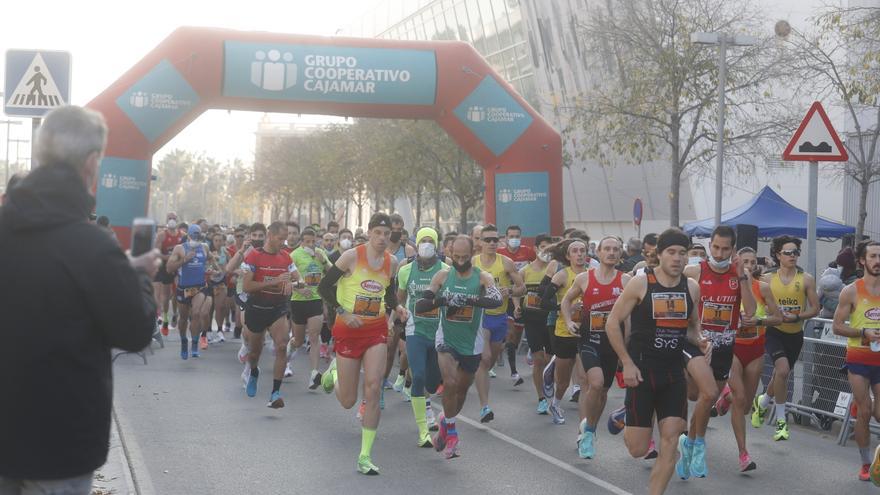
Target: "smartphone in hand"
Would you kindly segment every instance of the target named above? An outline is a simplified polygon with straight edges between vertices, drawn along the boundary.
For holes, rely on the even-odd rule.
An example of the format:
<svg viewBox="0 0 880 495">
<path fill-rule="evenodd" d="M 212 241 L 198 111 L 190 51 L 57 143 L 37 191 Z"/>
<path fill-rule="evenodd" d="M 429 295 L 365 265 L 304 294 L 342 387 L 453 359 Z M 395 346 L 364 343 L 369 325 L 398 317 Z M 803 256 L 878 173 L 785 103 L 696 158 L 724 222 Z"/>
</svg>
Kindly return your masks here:
<svg viewBox="0 0 880 495">
<path fill-rule="evenodd" d="M 132 227 L 131 254 L 134 257 L 142 255 L 153 249 L 156 232 L 156 224 L 154 220 L 149 218 L 135 218 Z"/>
</svg>

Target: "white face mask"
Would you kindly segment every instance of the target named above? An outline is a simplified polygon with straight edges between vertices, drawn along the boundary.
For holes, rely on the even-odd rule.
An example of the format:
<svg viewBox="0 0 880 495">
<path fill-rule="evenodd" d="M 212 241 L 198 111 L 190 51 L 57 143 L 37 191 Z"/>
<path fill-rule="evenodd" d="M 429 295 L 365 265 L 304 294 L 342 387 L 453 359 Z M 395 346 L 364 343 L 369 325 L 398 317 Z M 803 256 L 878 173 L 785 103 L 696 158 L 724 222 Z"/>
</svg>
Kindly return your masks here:
<svg viewBox="0 0 880 495">
<path fill-rule="evenodd" d="M 509 238 L 507 241 L 508 246 L 513 249 L 517 249 L 520 247 L 521 243 L 521 239 L 519 238 Z"/>
<path fill-rule="evenodd" d="M 434 257 L 435 253 L 436 253 L 436 249 L 434 244 L 429 242 L 423 242 L 418 245 L 418 256 L 421 258 L 426 259 Z"/>
<path fill-rule="evenodd" d="M 720 270 L 725 270 L 729 268 L 731 264 L 730 258 L 720 261 L 716 259 L 710 255 L 708 261 L 711 266 Z"/>
<path fill-rule="evenodd" d="M 339 244 L 341 249 L 346 250 L 351 248 L 352 246 L 352 241 L 349 239 L 345 238 L 340 240 Z"/>
<path fill-rule="evenodd" d="M 697 256 L 693 257 L 690 257 L 688 260 L 688 264 L 692 265 L 701 263 L 703 259 L 701 257 Z"/>
<path fill-rule="evenodd" d="M 176 220 L 171 219 L 169 220 L 168 221 L 166 225 L 167 225 L 168 229 L 175 229 L 177 225 L 177 224 Z"/>
</svg>

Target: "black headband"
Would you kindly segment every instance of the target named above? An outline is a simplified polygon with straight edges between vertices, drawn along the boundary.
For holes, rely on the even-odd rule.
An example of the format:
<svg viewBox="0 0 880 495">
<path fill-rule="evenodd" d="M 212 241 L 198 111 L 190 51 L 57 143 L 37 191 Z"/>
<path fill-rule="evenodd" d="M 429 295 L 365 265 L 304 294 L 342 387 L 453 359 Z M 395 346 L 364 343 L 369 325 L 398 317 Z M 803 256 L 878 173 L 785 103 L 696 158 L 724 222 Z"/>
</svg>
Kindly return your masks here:
<svg viewBox="0 0 880 495">
<path fill-rule="evenodd" d="M 667 248 L 673 246 L 680 246 L 686 249 L 691 245 L 690 239 L 683 232 L 668 232 L 661 235 L 658 239 L 657 250 L 658 254 L 663 252 Z"/>
</svg>

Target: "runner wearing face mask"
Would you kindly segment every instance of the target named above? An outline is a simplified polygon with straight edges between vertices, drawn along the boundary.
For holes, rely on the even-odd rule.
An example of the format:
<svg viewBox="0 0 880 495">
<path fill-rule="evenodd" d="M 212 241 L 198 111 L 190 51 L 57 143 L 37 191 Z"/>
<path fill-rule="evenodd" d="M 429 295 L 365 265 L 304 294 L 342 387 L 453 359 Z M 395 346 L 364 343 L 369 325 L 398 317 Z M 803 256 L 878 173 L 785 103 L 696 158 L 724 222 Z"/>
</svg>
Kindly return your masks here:
<svg viewBox="0 0 880 495">
<path fill-rule="evenodd" d="M 516 361 L 516 352 L 521 340 L 524 328 L 522 317 L 522 311 L 516 312 L 514 304 L 508 304 L 508 333 L 505 348 L 510 368 L 511 376 L 514 386 L 520 386 L 524 381 L 517 372 Z M 512 260 L 518 272 L 531 262 L 536 259 L 536 253 L 531 247 L 522 244 L 522 229 L 517 225 L 509 225 L 506 230 L 506 246 L 498 249 L 497 253 L 506 256 Z"/>
<path fill-rule="evenodd" d="M 169 327 L 168 306 L 171 299 L 172 291 L 175 275 L 167 270 L 167 263 L 172 251 L 176 245 L 180 244 L 183 237 L 177 229 L 177 214 L 170 211 L 166 216 L 166 228 L 157 234 L 155 241 L 155 248 L 159 250 L 162 263 L 154 279 L 154 291 L 160 314 L 161 334 L 166 337 L 169 333 Z"/>
<path fill-rule="evenodd" d="M 546 366 L 551 354 L 550 334 L 547 326 L 548 312 L 541 308 L 542 291 L 540 286 L 551 258 L 549 249 L 552 245 L 552 239 L 547 234 L 540 234 L 534 238 L 538 253 L 535 260 L 524 267 L 519 272 L 524 281 L 526 293 L 522 300 L 520 313 L 524 324 L 524 329 L 533 362 L 533 370 L 532 377 L 537 396 L 537 414 L 548 415 L 549 401 L 544 397 L 542 375 L 540 371 Z"/>
</svg>

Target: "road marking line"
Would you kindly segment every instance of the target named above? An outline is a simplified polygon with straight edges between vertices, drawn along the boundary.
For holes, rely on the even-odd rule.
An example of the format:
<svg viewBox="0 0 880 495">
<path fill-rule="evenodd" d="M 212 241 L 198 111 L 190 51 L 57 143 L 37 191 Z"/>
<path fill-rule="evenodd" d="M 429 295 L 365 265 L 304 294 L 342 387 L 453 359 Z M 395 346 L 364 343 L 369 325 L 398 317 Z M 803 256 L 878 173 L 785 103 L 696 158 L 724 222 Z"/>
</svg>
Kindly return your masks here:
<svg viewBox="0 0 880 495">
<path fill-rule="evenodd" d="M 534 448 L 487 426 L 459 414 L 456 419 L 464 422 L 520 449 L 553 465 L 560 468 L 608 491 L 617 495 L 633 495 L 632 493 L 597 477 L 583 471 L 563 461 Z"/>
</svg>

